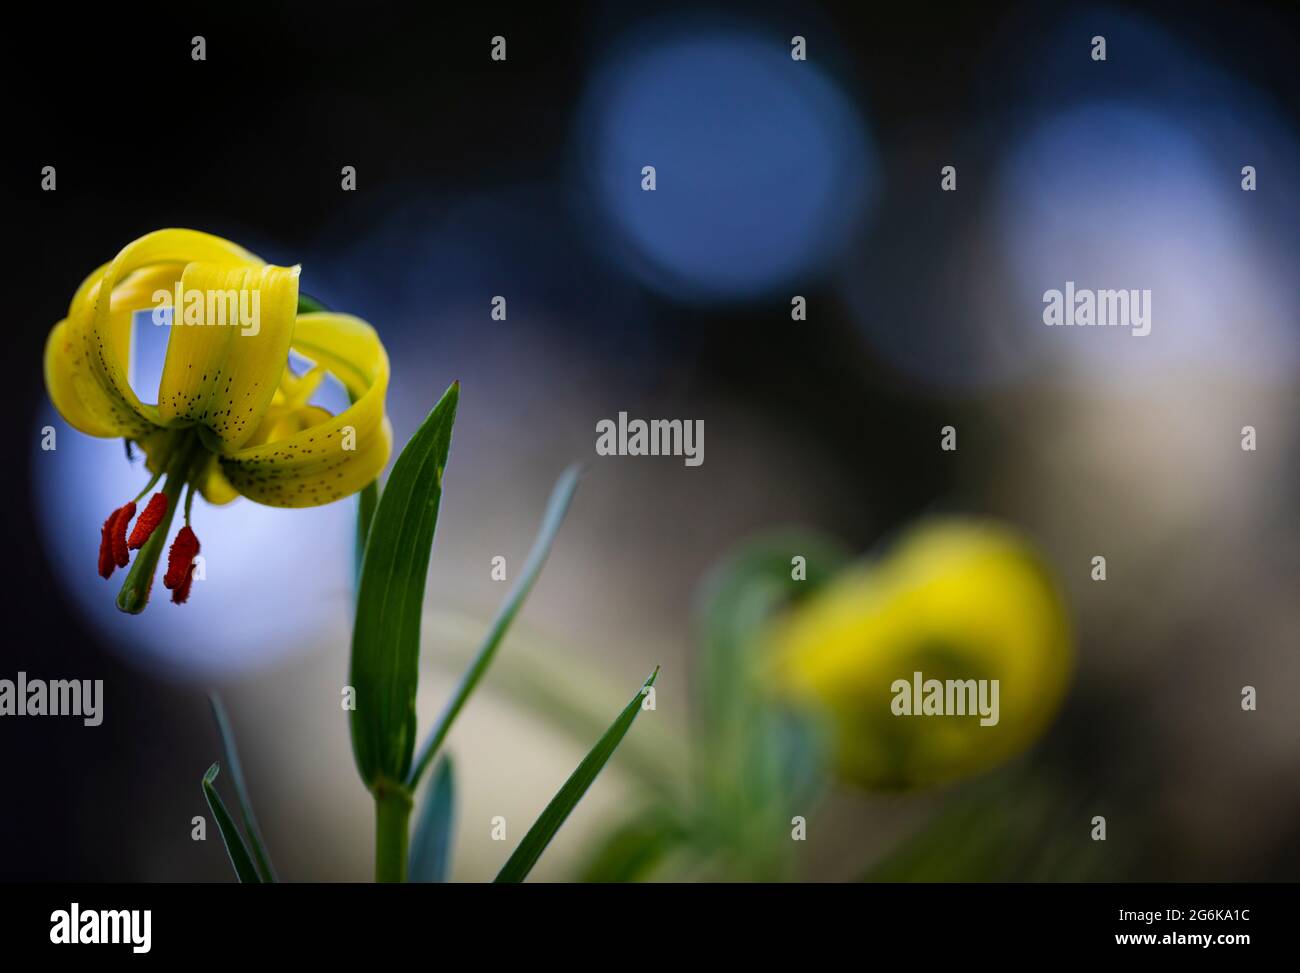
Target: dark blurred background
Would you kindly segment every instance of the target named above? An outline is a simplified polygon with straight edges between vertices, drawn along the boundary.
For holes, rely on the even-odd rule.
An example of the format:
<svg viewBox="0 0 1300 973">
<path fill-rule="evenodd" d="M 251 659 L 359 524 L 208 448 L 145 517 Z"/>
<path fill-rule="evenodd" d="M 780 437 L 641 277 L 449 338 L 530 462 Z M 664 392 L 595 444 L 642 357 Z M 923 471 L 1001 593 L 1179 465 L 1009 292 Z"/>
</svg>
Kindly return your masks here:
<svg viewBox="0 0 1300 973">
<path fill-rule="evenodd" d="M 1230 880 L 1300 878 L 1300 834 L 1296 366 L 1300 362 L 1295 4 L 825 4 L 398 7 L 375 2 L 357 7 L 254 5 L 80 19 L 54 6 L 16 15 L 4 38 L 4 206 L 12 249 L 5 406 L 14 440 L 3 488 L 7 632 L 1 677 L 105 679 L 106 720 L 0 719 L 0 879 L 226 880 L 219 842 L 190 842 L 191 816 L 206 813 L 198 778 L 219 753 L 202 691 L 214 684 L 226 694 L 267 838 L 289 879 L 360 879 L 369 875 L 370 807 L 354 773 L 337 691 L 346 673 L 351 502 L 315 511 L 265 511 L 245 502 L 197 513 L 214 574 L 183 610 L 160 601 L 140 618 L 118 617 L 93 565 L 98 523 L 141 484 L 116 444 L 70 431 L 48 404 L 39 367 L 44 340 L 84 276 L 139 234 L 178 225 L 229 236 L 274 263 L 303 265 L 302 290 L 376 324 L 394 360 L 390 408 L 400 444 L 452 379 L 465 388 L 432 567 L 423 724 L 451 683 L 456 657 L 501 594 L 487 572 L 495 553 L 521 565 L 552 479 L 574 457 L 595 460 L 520 631 L 520 647 L 608 709 L 657 662 L 665 663 L 659 702 L 667 728 L 685 728 L 693 594 L 711 564 L 757 530 L 792 522 L 817 527 L 862 552 L 924 512 L 952 510 L 998 515 L 1035 536 L 1066 587 L 1080 636 L 1077 683 L 1049 746 L 1120 836 L 1110 878 Z M 456 878 L 489 878 L 508 850 L 486 839 L 490 816 L 536 814 L 583 749 L 502 691 L 477 701 L 452 740 L 467 776 Z M 942 807 L 943 793 L 910 799 L 843 796 L 810 852 L 807 878 L 841 879 L 846 841 L 870 860 Z M 1154 290 L 1153 335 L 1042 328 L 1041 293 L 1065 281 Z M 706 463 L 594 458 L 595 420 L 618 415 L 704 418 Z M 632 783 L 612 772 L 573 819 L 538 875 L 562 879 Z M 1108 555 L 1110 580 L 1089 582 L 1090 557 Z M 1244 684 L 1259 687 L 1260 712 L 1239 711 Z M 657 193 L 640 192 L 640 165 L 657 165 Z M 939 192 L 941 166 L 957 166 L 958 192 Z M 958 427 L 958 452 L 938 450 L 942 425 Z M 1259 452 L 1239 450 L 1242 425 L 1258 427 Z M 341 166 L 356 166 L 358 191 L 340 191 Z M 808 61 L 789 60 L 791 36 L 807 38 Z M 1258 167 L 1259 191 L 1240 191 L 1245 164 Z M 807 297 L 808 321 L 791 321 L 791 296 Z M 58 451 L 38 449 L 44 425 L 58 429 Z M 57 166 L 57 191 L 40 191 L 43 165 Z M 507 61 L 488 58 L 493 35 L 507 37 Z M 1096 34 L 1108 38 L 1106 63 L 1088 57 Z M 509 299 L 506 322 L 488 317 L 496 294 Z M 193 35 L 205 36 L 207 61 L 191 61 Z"/>
</svg>

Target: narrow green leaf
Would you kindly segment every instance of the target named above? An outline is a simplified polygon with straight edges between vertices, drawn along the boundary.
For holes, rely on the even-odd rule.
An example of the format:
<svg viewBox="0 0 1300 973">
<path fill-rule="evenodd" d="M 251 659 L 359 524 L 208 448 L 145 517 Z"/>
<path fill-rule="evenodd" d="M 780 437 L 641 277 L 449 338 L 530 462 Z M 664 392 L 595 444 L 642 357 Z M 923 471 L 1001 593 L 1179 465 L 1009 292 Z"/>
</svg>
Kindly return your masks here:
<svg viewBox="0 0 1300 973">
<path fill-rule="evenodd" d="M 356 708 L 351 711 L 350 725 L 354 754 L 363 782 L 373 790 L 381 780 L 400 782 L 407 780 L 416 740 L 415 698 L 417 685 L 420 630 L 425 583 L 458 401 L 459 383 L 453 383 L 397 458 L 374 514 L 363 560 L 353 635 L 350 684 L 356 690 Z"/>
<path fill-rule="evenodd" d="M 215 762 L 205 774 L 202 780 L 202 786 L 205 797 L 222 836 L 228 854 L 237 876 L 242 883 L 262 883 L 242 838 L 235 824 L 215 788 L 214 782 L 219 772 L 219 765 Z"/>
<path fill-rule="evenodd" d="M 704 806 L 718 819 L 717 833 L 729 836 L 741 849 L 739 857 L 754 868 L 753 878 L 773 881 L 771 858 L 790 852 L 790 846 L 767 840 L 779 820 L 789 820 L 788 803 L 798 800 L 818 770 L 815 738 L 798 727 L 783 710 L 771 706 L 753 649 L 776 613 L 809 597 L 830 581 L 847 561 L 848 553 L 835 541 L 804 530 L 783 530 L 758 537 L 736 550 L 711 572 L 700 594 L 699 639 L 694 686 L 699 723 L 693 755 L 694 784 Z M 795 576 L 793 555 L 801 556 L 807 580 Z"/>
<path fill-rule="evenodd" d="M 330 309 L 322 302 L 300 291 L 299 293 L 297 313 L 301 314 L 305 313 L 324 312 Z"/>
<path fill-rule="evenodd" d="M 362 566 L 371 524 L 380 498 L 379 481 L 375 480 L 362 489 L 357 496 L 358 501 L 356 529 L 354 548 L 354 585 L 359 590 Z"/>
<path fill-rule="evenodd" d="M 496 652 L 536 581 L 570 505 L 582 473 L 580 465 L 573 465 L 566 469 L 557 482 L 549 499 L 542 523 L 522 572 L 503 602 L 474 659 L 423 745 L 407 784 L 413 791 L 441 745 L 455 719 L 486 672 Z"/>
<path fill-rule="evenodd" d="M 236 746 L 233 732 L 227 714 L 218 694 L 211 691 L 208 696 L 214 720 L 218 729 L 229 771 L 234 785 L 243 823 L 251 844 L 259 875 L 263 882 L 272 883 L 278 881 L 262 838 L 251 805 Z"/>
<path fill-rule="evenodd" d="M 454 769 L 450 756 L 444 755 L 437 763 L 419 818 L 412 847 L 408 881 L 415 883 L 440 883 L 446 881 L 450 868 L 454 815 Z"/>
<path fill-rule="evenodd" d="M 660 670 L 658 666 L 557 793 L 530 829 L 495 879 L 499 883 L 516 883 L 524 880 L 569 815 L 606 764 L 640 712 L 646 690 L 653 685 Z"/>
<path fill-rule="evenodd" d="M 359 592 L 361 573 L 365 550 L 371 526 L 381 493 L 379 480 L 376 479 L 364 487 L 357 495 L 358 506 L 357 511 L 356 531 L 354 541 L 354 593 Z M 354 404 L 359 396 L 349 394 L 349 401 Z"/>
</svg>

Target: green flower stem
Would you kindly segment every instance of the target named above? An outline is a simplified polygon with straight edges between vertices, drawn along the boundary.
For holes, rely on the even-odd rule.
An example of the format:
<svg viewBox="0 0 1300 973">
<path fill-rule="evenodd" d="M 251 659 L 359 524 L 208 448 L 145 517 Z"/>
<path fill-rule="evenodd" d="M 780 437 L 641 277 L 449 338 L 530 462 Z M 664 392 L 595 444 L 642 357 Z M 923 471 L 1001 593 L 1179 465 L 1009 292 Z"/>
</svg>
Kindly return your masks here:
<svg viewBox="0 0 1300 973">
<path fill-rule="evenodd" d="M 199 445 L 197 436 L 181 435 L 168 466 L 166 482 L 162 491 L 168 501 L 166 512 L 147 542 L 141 547 L 127 574 L 117 598 L 117 607 L 125 613 L 139 614 L 147 604 L 159 560 L 169 534 L 172 521 L 180 501 L 195 450 Z"/>
<path fill-rule="evenodd" d="M 409 831 L 409 820 L 413 803 L 411 794 L 404 786 L 380 779 L 374 790 L 376 809 L 376 853 L 375 882 L 405 882 L 407 878 Z"/>
</svg>

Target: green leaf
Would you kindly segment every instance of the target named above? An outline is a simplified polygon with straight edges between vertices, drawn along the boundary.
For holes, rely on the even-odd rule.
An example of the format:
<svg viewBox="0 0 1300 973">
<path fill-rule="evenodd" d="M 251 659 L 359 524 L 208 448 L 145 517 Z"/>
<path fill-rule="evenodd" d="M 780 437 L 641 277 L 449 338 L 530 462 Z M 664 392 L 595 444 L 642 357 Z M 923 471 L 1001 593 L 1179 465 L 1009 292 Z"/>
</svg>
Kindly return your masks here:
<svg viewBox="0 0 1300 973">
<path fill-rule="evenodd" d="M 642 707 L 644 694 L 654 683 L 660 670 L 658 666 L 557 793 L 530 829 L 495 879 L 499 883 L 518 883 L 525 879 L 568 816 L 587 791 L 631 727 Z"/>
<path fill-rule="evenodd" d="M 606 838 L 582 870 L 580 881 L 590 883 L 625 883 L 639 881 L 649 873 L 673 850 L 688 838 L 686 830 L 667 808 L 652 808 L 646 812 L 626 822 Z"/>
<path fill-rule="evenodd" d="M 202 780 L 203 792 L 222 836 L 227 851 L 237 876 L 242 883 L 262 883 L 242 838 L 231 816 L 228 812 L 213 784 L 219 772 L 219 765 L 215 762 L 208 770 Z"/>
<path fill-rule="evenodd" d="M 785 715 L 773 708 L 756 667 L 763 655 L 755 650 L 776 613 L 808 597 L 830 581 L 848 560 L 840 545 L 812 532 L 785 530 L 763 535 L 740 547 L 712 571 L 703 587 L 699 617 L 700 643 L 694 682 L 699 723 L 696 783 L 721 820 L 736 823 L 720 831 L 738 838 L 752 834 L 766 849 L 776 848 L 766 838 L 773 826 L 759 810 L 765 808 L 767 817 L 781 818 L 786 800 L 795 799 L 806 783 L 789 777 L 788 770 L 801 777 L 815 762 L 813 751 L 788 753 L 814 741 L 813 737 L 788 724 Z M 794 557 L 802 557 L 807 579 L 794 578 Z"/>
<path fill-rule="evenodd" d="M 355 585 L 359 588 L 365 549 L 374 515 L 380 496 L 379 482 L 375 479 L 357 494 L 358 501 L 356 530 L 354 548 L 354 573 Z"/>
<path fill-rule="evenodd" d="M 739 548 L 711 571 L 702 588 L 700 623 L 701 648 L 695 682 L 699 688 L 698 709 L 703 722 L 701 740 L 716 768 L 731 778 L 756 702 L 766 709 L 766 704 L 754 698 L 752 666 L 758 655 L 753 649 L 774 614 L 790 604 L 809 597 L 834 576 L 847 561 L 847 555 L 837 543 L 810 532 L 785 530 L 760 536 Z M 793 557 L 804 557 L 807 580 L 793 579 Z"/>
<path fill-rule="evenodd" d="M 410 855 L 409 881 L 417 883 L 440 883 L 446 881 L 450 868 L 454 813 L 454 770 L 450 756 L 443 756 L 436 765 L 419 819 Z"/>
<path fill-rule="evenodd" d="M 252 853 L 256 861 L 258 873 L 262 881 L 272 884 L 278 880 L 267 853 L 252 809 L 233 734 L 225 709 L 218 695 L 211 691 L 208 696 L 214 720 L 221 738 L 224 752 L 234 785 L 243 823 L 252 845 Z"/>
<path fill-rule="evenodd" d="M 354 754 L 363 782 L 373 791 L 381 781 L 405 782 L 411 766 L 416 734 L 415 694 L 417 685 L 420 630 L 425 584 L 459 394 L 459 383 L 453 383 L 397 458 L 373 517 L 362 565 L 353 636 L 350 682 L 356 693 L 356 708 L 351 711 L 350 725 Z"/>
<path fill-rule="evenodd" d="M 357 516 L 354 540 L 354 562 L 353 567 L 354 595 L 359 594 L 361 575 L 367 541 L 381 494 L 380 481 L 376 479 L 365 486 L 357 495 Z M 355 404 L 357 397 L 349 395 L 349 401 Z"/>
<path fill-rule="evenodd" d="M 461 682 L 423 745 L 407 784 L 413 790 L 447 736 L 453 722 L 485 674 L 499 646 L 535 583 L 569 507 L 581 476 L 581 466 L 575 465 L 565 470 L 554 487 L 545 512 L 542 523 L 522 572 L 500 608 L 473 661 L 463 676 Z"/>
<path fill-rule="evenodd" d="M 300 291 L 299 293 L 297 313 L 300 314 L 306 313 L 323 312 L 330 310 L 324 303 Z"/>
</svg>

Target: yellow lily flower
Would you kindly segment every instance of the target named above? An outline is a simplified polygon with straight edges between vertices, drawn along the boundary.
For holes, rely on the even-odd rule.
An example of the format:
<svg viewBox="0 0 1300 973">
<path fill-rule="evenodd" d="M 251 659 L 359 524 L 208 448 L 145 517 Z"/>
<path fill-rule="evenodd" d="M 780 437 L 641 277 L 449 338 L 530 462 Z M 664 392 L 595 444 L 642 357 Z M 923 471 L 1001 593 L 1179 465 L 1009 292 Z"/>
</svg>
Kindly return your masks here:
<svg viewBox="0 0 1300 973">
<path fill-rule="evenodd" d="M 172 547 L 164 581 L 178 604 L 188 598 L 199 543 L 189 523 L 194 491 L 215 505 L 241 497 L 276 507 L 304 507 L 329 503 L 363 489 L 379 475 L 391 452 L 391 427 L 384 411 L 390 363 L 374 328 L 354 316 L 325 312 L 299 313 L 299 267 L 274 267 L 230 241 L 190 229 L 163 229 L 138 238 L 86 278 L 74 295 L 66 317 L 55 325 L 45 345 L 44 367 L 47 390 L 57 410 L 71 426 L 93 437 L 121 438 L 142 448 L 152 478 L 135 499 L 111 513 L 102 530 L 99 568 L 103 578 L 128 565 L 130 549 L 140 550 L 117 599 L 120 609 L 134 614 L 145 607 L 161 550 L 184 491 L 185 522 Z M 156 404 L 141 402 L 127 380 L 134 312 L 153 307 L 155 324 L 168 323 L 160 308 L 171 306 L 171 326 Z M 348 389 L 352 405 L 336 416 L 307 402 L 328 371 Z M 139 517 L 130 537 L 125 533 L 139 501 L 161 478 L 165 483 Z M 315 364 L 299 377 L 288 366 L 290 348 Z"/>
<path fill-rule="evenodd" d="M 1071 634 L 1063 602 L 1037 552 L 1019 534 L 994 522 L 956 518 L 927 522 L 907 533 L 883 561 L 851 568 L 773 626 L 771 674 L 778 691 L 825 717 L 841 777 L 866 788 L 899 789 L 936 783 L 984 770 L 1029 747 L 1044 731 L 1062 703 L 1072 668 Z"/>
</svg>

